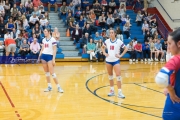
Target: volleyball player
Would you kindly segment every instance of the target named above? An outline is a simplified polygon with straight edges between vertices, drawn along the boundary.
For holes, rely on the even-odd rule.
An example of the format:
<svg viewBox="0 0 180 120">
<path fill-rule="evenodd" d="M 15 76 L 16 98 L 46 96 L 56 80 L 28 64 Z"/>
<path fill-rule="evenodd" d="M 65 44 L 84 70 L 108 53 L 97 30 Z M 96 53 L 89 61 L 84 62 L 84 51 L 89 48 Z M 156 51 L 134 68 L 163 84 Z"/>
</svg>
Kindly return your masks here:
<svg viewBox="0 0 180 120">
<path fill-rule="evenodd" d="M 108 96 L 114 96 L 115 94 L 114 89 L 113 72 L 113 68 L 114 70 L 116 75 L 117 81 L 118 93 L 118 97 L 121 98 L 125 98 L 125 97 L 122 92 L 121 87 L 121 82 L 122 80 L 120 70 L 120 60 L 119 60 L 127 51 L 128 50 L 124 44 L 120 39 L 116 39 L 116 34 L 114 29 L 110 29 L 110 39 L 107 39 L 104 43 L 101 49 L 102 49 L 103 53 L 106 57 L 106 65 L 109 77 L 110 85 L 110 94 L 109 92 Z M 120 56 L 120 49 L 123 48 L 124 48 L 124 50 L 122 54 Z M 105 52 L 105 48 L 107 48 L 108 52 L 108 53 Z"/>
<path fill-rule="evenodd" d="M 42 47 L 41 51 L 39 55 L 38 62 L 41 59 L 42 64 L 45 72 L 48 85 L 48 87 L 43 91 L 46 92 L 52 91 L 52 87 L 50 79 L 50 75 L 52 75 L 52 79 L 53 77 L 55 84 L 56 82 L 58 92 L 62 93 L 64 92 L 61 88 L 58 82 L 58 80 L 56 74 L 54 72 L 55 60 L 56 54 L 57 44 L 55 39 L 51 36 L 50 31 L 49 29 L 44 29 L 44 35 L 45 37 L 42 42 Z"/>
<path fill-rule="evenodd" d="M 168 48 L 173 56 L 166 64 L 165 67 L 163 67 L 157 75 L 155 79 L 156 83 L 161 86 L 166 88 L 168 91 L 166 100 L 162 116 L 163 118 L 163 120 L 180 120 L 180 29 L 178 29 L 169 34 L 168 39 Z"/>
</svg>

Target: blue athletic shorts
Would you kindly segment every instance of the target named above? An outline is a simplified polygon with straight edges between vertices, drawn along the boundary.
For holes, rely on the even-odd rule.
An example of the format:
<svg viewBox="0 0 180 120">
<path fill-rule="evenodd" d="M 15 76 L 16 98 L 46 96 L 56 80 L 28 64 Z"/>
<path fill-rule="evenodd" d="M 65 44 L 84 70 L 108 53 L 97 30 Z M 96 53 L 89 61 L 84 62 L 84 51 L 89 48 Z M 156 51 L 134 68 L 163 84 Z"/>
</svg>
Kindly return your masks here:
<svg viewBox="0 0 180 120">
<path fill-rule="evenodd" d="M 53 59 L 53 55 L 43 54 L 41 55 L 41 59 L 46 61 L 47 62 L 51 61 Z"/>
<path fill-rule="evenodd" d="M 106 63 L 112 65 L 113 66 L 117 64 L 120 64 L 120 60 L 118 60 L 114 62 L 107 62 L 106 60 Z"/>
</svg>

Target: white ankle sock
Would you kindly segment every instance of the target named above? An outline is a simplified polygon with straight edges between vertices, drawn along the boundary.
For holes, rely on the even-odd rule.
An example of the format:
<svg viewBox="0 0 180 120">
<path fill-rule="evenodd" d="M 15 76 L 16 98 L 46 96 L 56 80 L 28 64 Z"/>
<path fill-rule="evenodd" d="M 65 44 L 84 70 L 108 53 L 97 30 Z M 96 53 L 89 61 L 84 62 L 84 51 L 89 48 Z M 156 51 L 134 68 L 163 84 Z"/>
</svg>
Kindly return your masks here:
<svg viewBox="0 0 180 120">
<path fill-rule="evenodd" d="M 51 83 L 48 83 L 48 87 L 52 87 Z"/>
<path fill-rule="evenodd" d="M 61 85 L 57 84 L 57 88 L 60 88 L 60 86 Z"/>
<path fill-rule="evenodd" d="M 111 90 L 114 91 L 114 87 L 110 87 Z"/>
<path fill-rule="evenodd" d="M 120 89 L 118 89 L 118 92 L 122 92 L 122 90 Z"/>
</svg>

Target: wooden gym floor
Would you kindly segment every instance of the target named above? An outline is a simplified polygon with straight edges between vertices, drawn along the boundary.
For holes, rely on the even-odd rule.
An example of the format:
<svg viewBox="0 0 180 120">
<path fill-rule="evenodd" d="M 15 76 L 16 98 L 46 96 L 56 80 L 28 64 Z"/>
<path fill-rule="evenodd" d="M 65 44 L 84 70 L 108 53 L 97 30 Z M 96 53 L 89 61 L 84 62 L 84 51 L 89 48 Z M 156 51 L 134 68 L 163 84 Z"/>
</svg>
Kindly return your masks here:
<svg viewBox="0 0 180 120">
<path fill-rule="evenodd" d="M 109 92 L 109 85 L 108 76 L 106 72 L 105 64 L 103 63 L 76 62 L 57 62 L 55 70 L 61 86 L 66 91 L 62 94 L 57 92 L 56 86 L 52 80 L 53 91 L 47 93 L 43 91 L 47 86 L 44 73 L 41 65 L 30 64 L 24 65 L 23 64 L 17 65 L 0 65 L 0 120 L 161 120 L 161 114 L 163 109 L 165 98 L 164 94 L 162 93 L 162 89 L 158 88 L 154 82 L 154 78 L 156 74 L 159 70 L 165 63 L 151 63 L 153 64 L 143 63 L 131 64 L 128 62 L 121 62 L 121 66 L 123 81 L 123 92 L 127 99 L 119 99 L 115 96 L 116 97 L 107 97 L 107 93 Z M 117 88 L 115 85 L 115 89 L 117 93 Z"/>
</svg>

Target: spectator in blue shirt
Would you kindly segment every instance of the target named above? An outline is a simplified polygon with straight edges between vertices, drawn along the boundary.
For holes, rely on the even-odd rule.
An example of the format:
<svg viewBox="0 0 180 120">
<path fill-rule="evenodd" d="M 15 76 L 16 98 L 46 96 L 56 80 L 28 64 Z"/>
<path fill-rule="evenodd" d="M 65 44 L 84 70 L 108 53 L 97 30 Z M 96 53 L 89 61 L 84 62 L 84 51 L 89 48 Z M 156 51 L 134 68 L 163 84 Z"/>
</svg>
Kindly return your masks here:
<svg viewBox="0 0 180 120">
<path fill-rule="evenodd" d="M 150 58 L 150 44 L 149 46 L 147 39 L 144 44 L 142 46 L 144 58 L 145 63 L 146 62 L 148 58 L 149 63 L 151 61 Z"/>
<path fill-rule="evenodd" d="M 55 14 L 57 11 L 58 6 L 56 0 L 49 0 L 48 5 L 48 12 L 50 12 L 51 5 L 52 6 L 56 7 L 55 8 Z"/>
<path fill-rule="evenodd" d="M 97 32 L 96 33 L 96 34 L 94 38 L 94 43 L 98 43 L 101 39 L 103 42 L 103 37 L 98 35 L 100 34 Z"/>
<path fill-rule="evenodd" d="M 161 59 L 160 60 L 163 61 L 164 51 L 163 53 L 162 47 L 162 43 L 161 45 L 159 38 L 155 44 L 155 48 L 156 54 L 155 61 L 159 61 L 158 59 L 160 53 L 161 55 Z"/>
<path fill-rule="evenodd" d="M 85 19 L 84 21 L 82 14 L 80 17 L 80 20 L 78 21 L 79 25 L 80 28 L 83 29 L 85 28 Z"/>
<path fill-rule="evenodd" d="M 26 9 L 23 5 L 21 2 L 19 9 L 17 10 L 21 12 L 21 14 L 25 14 L 26 13 Z"/>
</svg>

